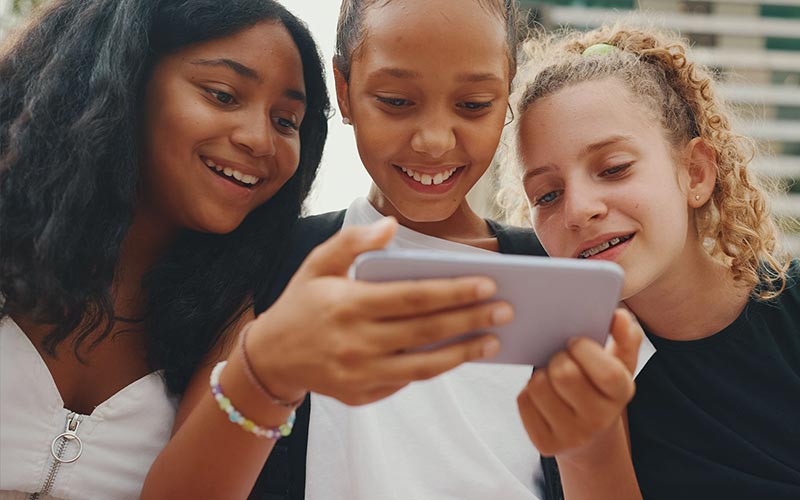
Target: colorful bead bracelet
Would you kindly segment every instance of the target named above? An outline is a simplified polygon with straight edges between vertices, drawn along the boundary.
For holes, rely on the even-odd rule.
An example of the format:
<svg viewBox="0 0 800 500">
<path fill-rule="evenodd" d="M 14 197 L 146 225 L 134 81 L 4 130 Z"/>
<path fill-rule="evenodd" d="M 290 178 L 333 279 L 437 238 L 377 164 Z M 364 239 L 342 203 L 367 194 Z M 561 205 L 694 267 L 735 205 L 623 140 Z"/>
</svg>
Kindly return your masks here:
<svg viewBox="0 0 800 500">
<path fill-rule="evenodd" d="M 256 424 L 251 420 L 243 416 L 232 404 L 229 398 L 224 396 L 220 383 L 220 376 L 223 369 L 226 365 L 228 361 L 221 361 L 214 366 L 210 378 L 210 384 L 212 393 L 218 404 L 221 410 L 227 414 L 230 421 L 240 426 L 246 431 L 255 434 L 256 436 L 268 439 L 278 439 L 290 435 L 295 421 L 296 416 L 295 411 L 292 411 L 286 423 L 274 428 L 265 428 Z"/>
</svg>

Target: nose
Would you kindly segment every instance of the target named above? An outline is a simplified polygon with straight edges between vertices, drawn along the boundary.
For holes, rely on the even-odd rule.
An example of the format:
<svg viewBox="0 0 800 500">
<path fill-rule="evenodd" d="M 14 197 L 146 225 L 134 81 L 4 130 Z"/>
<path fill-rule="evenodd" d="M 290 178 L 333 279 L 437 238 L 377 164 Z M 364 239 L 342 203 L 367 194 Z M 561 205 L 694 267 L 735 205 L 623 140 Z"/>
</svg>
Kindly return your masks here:
<svg viewBox="0 0 800 500">
<path fill-rule="evenodd" d="M 454 128 L 454 124 L 445 112 L 438 111 L 427 116 L 421 121 L 411 140 L 411 147 L 415 152 L 423 154 L 432 158 L 439 158 L 456 147 L 456 136 Z"/>
<path fill-rule="evenodd" d="M 564 222 L 567 229 L 581 229 L 592 222 L 603 219 L 608 214 L 608 208 L 606 203 L 599 191 L 589 183 L 584 182 L 582 183 L 575 183 L 564 190 Z"/>
<path fill-rule="evenodd" d="M 253 157 L 270 157 L 275 155 L 276 148 L 275 143 L 275 132 L 271 119 L 262 115 L 251 119 L 245 120 L 235 128 L 231 134 L 231 141 L 238 147 L 244 150 Z"/>
</svg>

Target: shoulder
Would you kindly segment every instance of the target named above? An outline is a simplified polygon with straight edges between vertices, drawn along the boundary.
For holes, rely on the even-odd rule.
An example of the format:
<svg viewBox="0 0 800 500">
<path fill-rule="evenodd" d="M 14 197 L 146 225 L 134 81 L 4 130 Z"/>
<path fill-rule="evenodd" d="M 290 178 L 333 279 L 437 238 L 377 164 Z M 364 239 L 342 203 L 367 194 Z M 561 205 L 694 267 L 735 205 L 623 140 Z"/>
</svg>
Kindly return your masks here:
<svg viewBox="0 0 800 500">
<path fill-rule="evenodd" d="M 293 239 L 300 241 L 309 241 L 313 242 L 319 240 L 320 243 L 337 232 L 342 226 L 345 218 L 346 210 L 331 212 L 299 218 L 294 225 L 290 234 Z"/>
<path fill-rule="evenodd" d="M 271 274 L 264 277 L 265 281 L 256 291 L 254 305 L 256 315 L 265 310 L 275 302 L 296 271 L 311 251 L 336 233 L 342 227 L 346 211 L 342 210 L 322 214 L 299 218 L 292 227 L 285 242 L 280 242 L 284 247 L 280 261 L 276 263 Z"/>
<path fill-rule="evenodd" d="M 540 256 L 548 256 L 532 229 L 502 224 L 491 219 L 487 219 L 487 223 L 498 240 L 499 248 L 500 253 L 529 255 Z"/>
</svg>

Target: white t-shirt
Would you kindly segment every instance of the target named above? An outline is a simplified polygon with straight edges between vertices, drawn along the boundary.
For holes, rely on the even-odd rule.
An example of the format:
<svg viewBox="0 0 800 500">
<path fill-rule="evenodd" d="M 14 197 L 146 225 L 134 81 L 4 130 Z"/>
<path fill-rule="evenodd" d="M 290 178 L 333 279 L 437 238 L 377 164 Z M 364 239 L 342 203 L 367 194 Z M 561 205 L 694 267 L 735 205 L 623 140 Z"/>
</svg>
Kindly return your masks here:
<svg viewBox="0 0 800 500">
<path fill-rule="evenodd" d="M 518 413 L 516 398 L 529 379 L 533 367 L 468 363 L 431 380 L 414 383 L 386 399 L 361 407 L 350 407 L 332 398 L 316 394 L 312 395 L 306 475 L 306 499 L 311 500 L 347 499 L 352 500 L 452 500 L 536 500 L 544 497 L 536 485 L 542 478 L 539 455 L 527 436 Z M 486 252 L 473 247 L 425 235 L 401 226 L 390 246 L 400 248 L 421 248 L 469 252 Z M 347 211 L 343 225 L 368 224 L 383 217 L 364 199 L 357 199 Z"/>
</svg>

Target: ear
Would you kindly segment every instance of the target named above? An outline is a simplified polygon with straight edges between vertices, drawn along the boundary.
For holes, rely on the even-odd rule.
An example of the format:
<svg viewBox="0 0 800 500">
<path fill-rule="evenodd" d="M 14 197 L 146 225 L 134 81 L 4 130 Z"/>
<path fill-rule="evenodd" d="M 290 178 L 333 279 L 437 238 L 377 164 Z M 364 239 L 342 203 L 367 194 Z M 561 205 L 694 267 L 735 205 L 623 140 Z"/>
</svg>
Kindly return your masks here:
<svg viewBox="0 0 800 500">
<path fill-rule="evenodd" d="M 336 64 L 336 61 L 334 57 L 333 69 L 338 106 L 343 120 L 346 119 L 351 120 L 349 92 L 349 84 L 345 76 Z"/>
<path fill-rule="evenodd" d="M 717 158 L 716 151 L 706 143 L 703 139 L 698 137 L 691 140 L 686 147 L 686 163 L 688 178 L 687 191 L 688 205 L 693 208 L 699 208 L 706 204 L 711 197 L 716 184 L 717 174 Z"/>
</svg>

